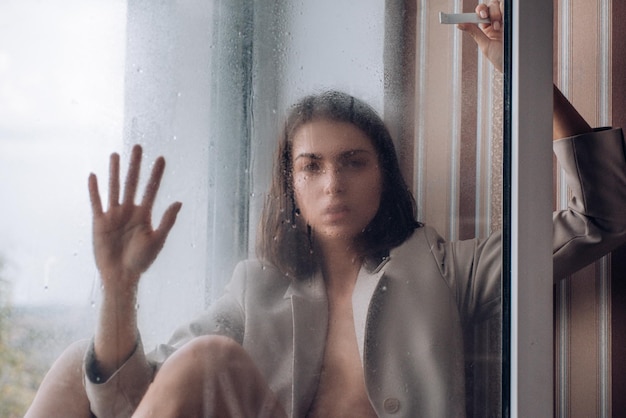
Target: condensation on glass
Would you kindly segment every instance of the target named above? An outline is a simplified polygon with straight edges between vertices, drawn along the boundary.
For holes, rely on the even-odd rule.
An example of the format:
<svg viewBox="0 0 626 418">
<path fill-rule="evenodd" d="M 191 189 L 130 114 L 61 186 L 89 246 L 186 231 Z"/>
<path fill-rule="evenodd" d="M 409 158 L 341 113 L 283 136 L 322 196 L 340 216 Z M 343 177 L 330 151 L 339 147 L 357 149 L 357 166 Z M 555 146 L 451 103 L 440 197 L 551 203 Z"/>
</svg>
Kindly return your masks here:
<svg viewBox="0 0 626 418">
<path fill-rule="evenodd" d="M 269 183 L 275 144 L 287 106 L 306 94 L 335 88 L 362 98 L 380 112 L 393 134 L 405 177 L 417 199 L 419 220 L 436 228 L 446 240 L 484 238 L 501 227 L 502 79 L 481 58 L 472 42 L 453 27 L 437 24 L 439 11 L 455 11 L 456 2 L 419 0 L 415 2 L 343 1 L 184 1 L 180 2 L 65 0 L 49 7 L 32 1 L 12 2 L 0 6 L 2 21 L 27 22 L 25 26 L 7 25 L 2 38 L 14 40 L 0 47 L 0 71 L 14 88 L 1 90 L 0 110 L 0 189 L 6 198 L 0 228 L 3 319 L 0 325 L 11 344 L 32 348 L 44 332 L 49 348 L 39 361 L 43 370 L 71 340 L 91 337 L 99 296 L 99 285 L 91 253 L 90 211 L 86 186 L 87 173 L 96 172 L 105 184 L 109 152 L 119 151 L 124 162 L 133 143 L 143 144 L 146 167 L 160 154 L 167 158 L 166 174 L 155 208 L 155 220 L 172 200 L 183 201 L 183 209 L 162 253 L 142 280 L 138 309 L 144 346 L 148 348 L 166 340 L 175 327 L 199 314 L 220 295 L 237 261 L 254 255 L 256 229 Z M 500 413 L 500 320 L 496 318 L 467 330 L 466 370 L 469 408 L 480 416 Z M 35 38 L 33 32 L 50 35 Z"/>
</svg>

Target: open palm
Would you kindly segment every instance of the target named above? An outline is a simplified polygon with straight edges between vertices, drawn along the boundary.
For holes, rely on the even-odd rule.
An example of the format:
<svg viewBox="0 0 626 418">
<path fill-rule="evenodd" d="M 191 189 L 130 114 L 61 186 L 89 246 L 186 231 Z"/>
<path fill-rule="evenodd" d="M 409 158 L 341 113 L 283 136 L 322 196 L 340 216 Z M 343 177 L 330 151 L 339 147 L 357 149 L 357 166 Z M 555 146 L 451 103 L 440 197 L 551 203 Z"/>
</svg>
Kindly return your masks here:
<svg viewBox="0 0 626 418">
<path fill-rule="evenodd" d="M 181 206 L 179 202 L 174 203 L 166 210 L 158 227 L 153 230 L 152 223 L 152 209 L 165 166 L 165 160 L 160 156 L 155 162 L 147 186 L 140 204 L 134 204 L 138 184 L 142 151 L 141 147 L 137 145 L 133 147 L 124 189 L 124 194 L 120 202 L 119 154 L 111 154 L 110 162 L 108 208 L 104 212 L 101 200 L 96 176 L 92 173 L 89 178 L 89 189 L 93 215 L 93 239 L 95 260 L 105 287 L 111 287 L 120 290 L 131 290 L 136 287 L 141 274 L 148 269 L 159 253 L 169 232 L 174 224 Z"/>
</svg>

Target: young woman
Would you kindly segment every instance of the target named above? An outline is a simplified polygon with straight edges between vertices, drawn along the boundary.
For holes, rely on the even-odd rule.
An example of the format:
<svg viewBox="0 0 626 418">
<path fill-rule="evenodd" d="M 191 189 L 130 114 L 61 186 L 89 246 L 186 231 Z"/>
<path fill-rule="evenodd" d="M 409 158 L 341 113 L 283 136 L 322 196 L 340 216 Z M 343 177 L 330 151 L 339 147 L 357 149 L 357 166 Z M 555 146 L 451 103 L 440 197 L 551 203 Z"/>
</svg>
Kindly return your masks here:
<svg viewBox="0 0 626 418">
<path fill-rule="evenodd" d="M 200 318 L 176 331 L 170 342 L 145 356 L 137 328 L 135 306 L 140 276 L 156 258 L 182 204 L 172 203 L 156 230 L 151 226 L 151 211 L 164 168 L 164 159 L 157 158 L 141 204 L 134 204 L 142 149 L 133 148 L 123 196 L 120 201 L 119 156 L 111 155 L 108 206 L 104 211 L 95 176 L 90 176 L 89 187 L 94 216 L 94 251 L 103 286 L 103 299 L 98 327 L 92 343 L 72 346 L 52 368 L 27 416 L 165 417 L 241 416 L 287 417 L 465 416 L 465 400 L 462 333 L 464 325 L 497 313 L 500 308 L 500 237 L 498 233 L 483 241 L 445 242 L 434 230 L 416 222 L 415 204 L 401 175 L 391 139 L 381 119 L 368 105 L 343 93 L 331 92 L 303 99 L 291 109 L 279 146 L 272 187 L 267 199 L 259 234 L 258 259 L 239 263 L 225 294 Z M 565 170 L 574 195 L 569 210 L 554 214 L 555 277 L 559 278 L 589 262 L 626 240 L 626 166 L 620 130 L 593 131 L 555 88 L 555 138 L 555 152 Z M 492 20 L 499 20 L 498 7 L 489 9 Z M 597 186 L 609 183 L 612 190 Z"/>
</svg>

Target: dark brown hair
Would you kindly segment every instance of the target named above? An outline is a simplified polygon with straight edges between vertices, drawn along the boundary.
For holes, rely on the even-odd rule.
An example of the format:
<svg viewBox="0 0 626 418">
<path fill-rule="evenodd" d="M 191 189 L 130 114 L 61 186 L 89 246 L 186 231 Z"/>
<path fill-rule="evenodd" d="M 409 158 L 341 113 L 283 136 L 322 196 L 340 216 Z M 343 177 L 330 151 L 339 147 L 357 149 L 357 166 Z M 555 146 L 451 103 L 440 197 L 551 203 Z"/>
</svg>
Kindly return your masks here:
<svg viewBox="0 0 626 418">
<path fill-rule="evenodd" d="M 414 198 L 407 186 L 401 173 L 392 139 L 384 123 L 374 109 L 364 102 L 349 95 L 338 91 L 329 91 L 322 94 L 307 96 L 291 107 L 281 135 L 275 161 L 271 188 L 264 205 L 257 241 L 257 255 L 260 259 L 273 265 L 290 277 L 310 276 L 318 268 L 318 262 L 312 243 L 310 228 L 299 215 L 295 200 L 293 186 L 292 145 L 294 136 L 301 126 L 315 120 L 327 120 L 350 123 L 363 131 L 372 142 L 377 153 L 383 179 L 381 202 L 377 213 L 358 240 L 359 249 L 364 257 L 377 259 L 388 255 L 390 249 L 400 244 L 410 236 L 415 228 L 420 226 L 416 219 L 416 206 Z"/>
</svg>

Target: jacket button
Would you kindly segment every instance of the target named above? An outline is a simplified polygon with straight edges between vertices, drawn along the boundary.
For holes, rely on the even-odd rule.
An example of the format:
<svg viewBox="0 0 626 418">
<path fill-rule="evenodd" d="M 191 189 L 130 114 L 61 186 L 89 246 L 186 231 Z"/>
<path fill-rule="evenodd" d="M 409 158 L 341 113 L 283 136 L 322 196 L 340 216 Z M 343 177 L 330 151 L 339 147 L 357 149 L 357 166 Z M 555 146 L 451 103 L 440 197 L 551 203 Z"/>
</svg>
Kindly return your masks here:
<svg viewBox="0 0 626 418">
<path fill-rule="evenodd" d="M 388 413 L 393 414 L 399 411 L 400 407 L 400 403 L 399 399 L 391 397 L 387 398 L 383 401 L 383 407 L 385 412 Z"/>
</svg>

